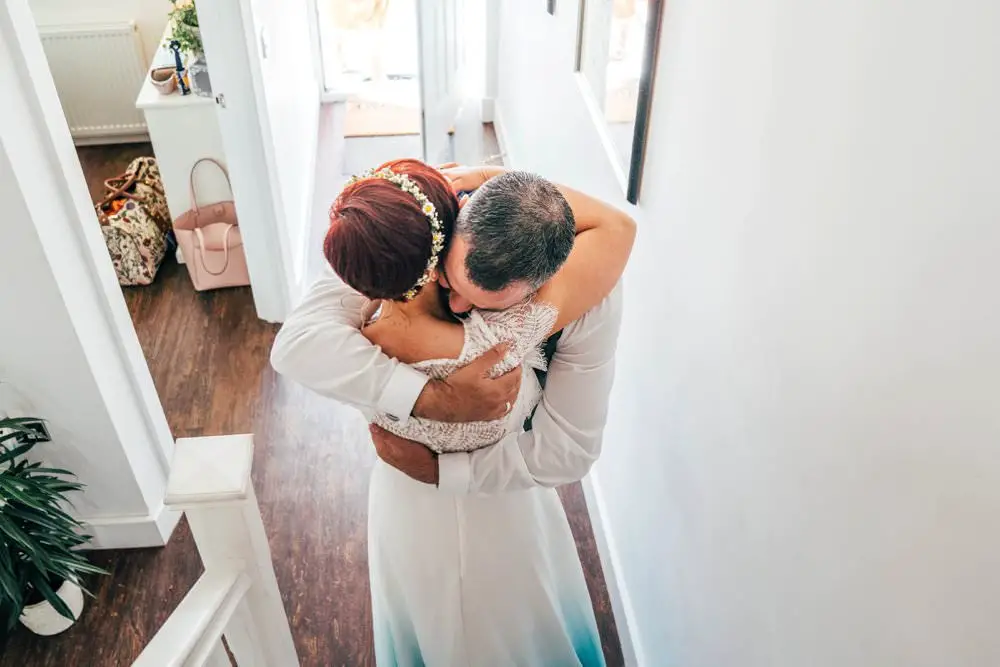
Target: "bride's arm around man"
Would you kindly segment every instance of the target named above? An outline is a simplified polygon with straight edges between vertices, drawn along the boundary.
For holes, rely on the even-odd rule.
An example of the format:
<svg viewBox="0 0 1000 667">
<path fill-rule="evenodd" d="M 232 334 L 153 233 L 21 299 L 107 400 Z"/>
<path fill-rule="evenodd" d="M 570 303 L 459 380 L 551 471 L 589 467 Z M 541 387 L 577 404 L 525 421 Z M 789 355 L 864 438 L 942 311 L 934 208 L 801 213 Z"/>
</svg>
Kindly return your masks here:
<svg viewBox="0 0 1000 667">
<path fill-rule="evenodd" d="M 565 327 L 555 341 L 541 399 L 531 419 L 532 429 L 509 434 L 495 444 L 475 451 L 435 455 L 423 446 L 373 426 L 373 438 L 380 458 L 413 478 L 458 493 L 493 493 L 573 482 L 585 476 L 600 454 L 611 386 L 622 305 L 622 289 L 619 283 L 602 302 Z M 518 395 L 521 374 L 517 370 L 495 379 L 487 373 L 503 356 L 502 350 L 493 350 L 447 378 L 437 381 L 385 355 L 360 332 L 365 321 L 364 300 L 328 268 L 281 329 L 271 355 L 275 370 L 321 394 L 356 406 L 369 416 L 379 413 L 403 425 L 413 416 L 440 421 L 487 421 L 504 416 Z M 442 263 L 442 283 L 450 290 L 450 308 L 457 313 L 475 307 L 496 311 L 523 301 L 559 270 L 566 253 L 546 252 L 560 240 L 542 225 L 547 212 L 516 211 L 514 215 L 491 206 L 491 197 L 474 195 L 462 211 L 451 248 Z M 611 206 L 566 187 L 557 186 L 572 209 L 578 232 L 598 222 L 614 232 L 619 242 L 608 246 L 608 252 L 629 253 L 636 228 L 631 218 Z M 504 170 L 491 168 L 445 170 L 457 190 L 472 190 Z M 500 201 L 517 201 L 516 191 Z M 594 281 L 601 281 L 600 267 L 595 267 Z M 516 186 L 517 178 L 506 178 Z"/>
</svg>

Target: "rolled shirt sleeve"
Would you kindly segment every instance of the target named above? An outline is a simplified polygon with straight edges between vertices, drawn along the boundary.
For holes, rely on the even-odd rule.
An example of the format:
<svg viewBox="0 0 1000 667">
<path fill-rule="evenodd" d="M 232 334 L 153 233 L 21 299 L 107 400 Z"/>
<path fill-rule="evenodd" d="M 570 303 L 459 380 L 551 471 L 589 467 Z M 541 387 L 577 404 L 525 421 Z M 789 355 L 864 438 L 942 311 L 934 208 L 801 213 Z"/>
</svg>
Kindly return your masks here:
<svg viewBox="0 0 1000 667">
<path fill-rule="evenodd" d="M 402 424 L 407 423 L 417 398 L 428 380 L 426 375 L 384 354 L 378 346 L 372 344 L 361 332 L 365 317 L 366 299 L 346 285 L 327 267 L 300 304 L 286 320 L 276 338 L 271 354 L 271 363 L 277 372 L 320 394 L 357 407 L 369 417 L 376 413 L 383 413 Z"/>
</svg>

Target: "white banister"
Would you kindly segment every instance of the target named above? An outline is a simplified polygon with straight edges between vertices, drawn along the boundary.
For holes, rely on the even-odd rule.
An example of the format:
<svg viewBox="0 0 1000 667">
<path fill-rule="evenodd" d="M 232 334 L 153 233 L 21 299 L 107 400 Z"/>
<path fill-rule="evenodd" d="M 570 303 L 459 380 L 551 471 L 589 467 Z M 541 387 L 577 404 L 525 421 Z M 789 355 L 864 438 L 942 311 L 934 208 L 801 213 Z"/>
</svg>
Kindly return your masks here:
<svg viewBox="0 0 1000 667">
<path fill-rule="evenodd" d="M 299 663 L 274 573 L 270 551 L 250 476 L 253 453 L 252 435 L 227 436 L 181 439 L 176 443 L 165 501 L 166 507 L 185 511 L 205 572 L 139 657 L 132 667 L 204 667 L 229 666 L 229 661 L 221 642 L 223 636 L 240 667 L 294 667 Z"/>
<path fill-rule="evenodd" d="M 211 654 L 215 646 L 221 647 L 221 638 L 237 606 L 242 602 L 250 584 L 249 577 L 236 570 L 224 571 L 206 571 L 199 579 L 145 649 L 132 667 L 159 667 L 163 665 L 178 665 L 201 664 L 205 662 L 205 656 Z"/>
</svg>

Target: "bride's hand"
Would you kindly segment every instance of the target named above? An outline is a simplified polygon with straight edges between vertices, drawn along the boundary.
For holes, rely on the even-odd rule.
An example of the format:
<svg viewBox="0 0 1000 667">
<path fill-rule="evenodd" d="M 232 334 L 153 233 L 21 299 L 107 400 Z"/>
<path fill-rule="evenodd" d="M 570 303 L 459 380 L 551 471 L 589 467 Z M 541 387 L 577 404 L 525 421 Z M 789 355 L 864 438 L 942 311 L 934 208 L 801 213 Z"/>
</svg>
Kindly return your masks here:
<svg viewBox="0 0 1000 667">
<path fill-rule="evenodd" d="M 440 171 L 449 179 L 455 192 L 470 192 L 475 190 L 488 180 L 506 171 L 504 167 L 486 165 L 474 166 L 461 166 L 454 163 L 448 163 L 439 167 Z"/>
</svg>

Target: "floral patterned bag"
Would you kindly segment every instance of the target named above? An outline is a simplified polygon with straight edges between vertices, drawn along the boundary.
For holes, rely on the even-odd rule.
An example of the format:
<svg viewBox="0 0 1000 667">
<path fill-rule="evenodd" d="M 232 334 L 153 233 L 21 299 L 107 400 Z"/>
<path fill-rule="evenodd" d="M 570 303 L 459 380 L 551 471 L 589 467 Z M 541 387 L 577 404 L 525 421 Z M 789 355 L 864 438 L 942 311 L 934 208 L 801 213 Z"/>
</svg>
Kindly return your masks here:
<svg viewBox="0 0 1000 667">
<path fill-rule="evenodd" d="M 95 206 L 109 253 L 121 286 L 147 285 L 153 282 L 167 249 L 167 233 L 170 228 L 170 217 L 155 158 L 141 157 L 133 161 L 121 176 L 105 181 L 107 192 L 103 200 Z"/>
</svg>

